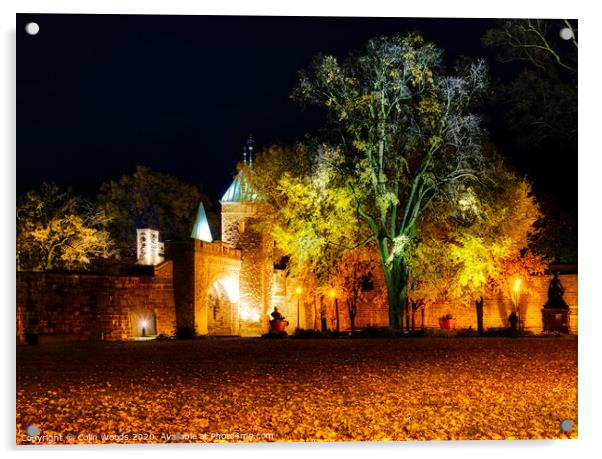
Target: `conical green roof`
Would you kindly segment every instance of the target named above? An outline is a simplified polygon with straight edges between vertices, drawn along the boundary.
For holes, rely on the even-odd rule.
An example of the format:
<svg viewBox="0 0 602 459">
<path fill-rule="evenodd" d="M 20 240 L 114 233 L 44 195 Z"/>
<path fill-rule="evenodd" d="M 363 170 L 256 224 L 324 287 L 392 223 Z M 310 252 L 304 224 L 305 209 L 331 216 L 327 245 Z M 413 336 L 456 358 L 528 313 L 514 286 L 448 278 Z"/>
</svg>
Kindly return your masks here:
<svg viewBox="0 0 602 459">
<path fill-rule="evenodd" d="M 207 242 L 211 242 L 213 241 L 205 210 L 202 201 L 199 206 L 197 214 L 190 237 L 199 240 Z"/>
<path fill-rule="evenodd" d="M 242 171 L 237 174 L 232 183 L 223 196 L 220 202 L 224 203 L 245 202 L 253 202 L 258 200 L 259 198 L 258 194 L 248 185 L 246 178 L 242 176 Z"/>
</svg>

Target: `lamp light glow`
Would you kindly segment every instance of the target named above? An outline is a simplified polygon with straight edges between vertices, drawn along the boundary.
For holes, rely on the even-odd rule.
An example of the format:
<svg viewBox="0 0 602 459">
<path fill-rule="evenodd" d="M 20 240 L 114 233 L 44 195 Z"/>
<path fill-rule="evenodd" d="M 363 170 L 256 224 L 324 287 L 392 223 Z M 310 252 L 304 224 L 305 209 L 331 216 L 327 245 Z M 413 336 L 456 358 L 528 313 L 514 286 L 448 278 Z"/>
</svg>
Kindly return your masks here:
<svg viewBox="0 0 602 459">
<path fill-rule="evenodd" d="M 302 288 L 299 286 L 297 286 L 295 290 L 295 292 L 298 296 L 299 295 L 302 293 Z"/>
<path fill-rule="evenodd" d="M 260 314 L 256 311 L 249 308 L 245 306 L 240 309 L 240 318 L 245 321 L 258 322 L 260 321 Z"/>
<path fill-rule="evenodd" d="M 224 287 L 231 303 L 236 303 L 239 301 L 239 286 L 238 282 L 234 279 L 227 278 L 229 279 L 224 279 L 220 281 L 221 285 Z"/>
<path fill-rule="evenodd" d="M 514 283 L 513 289 L 515 292 L 519 292 L 521 285 L 522 282 L 520 278 L 517 278 Z"/>
</svg>

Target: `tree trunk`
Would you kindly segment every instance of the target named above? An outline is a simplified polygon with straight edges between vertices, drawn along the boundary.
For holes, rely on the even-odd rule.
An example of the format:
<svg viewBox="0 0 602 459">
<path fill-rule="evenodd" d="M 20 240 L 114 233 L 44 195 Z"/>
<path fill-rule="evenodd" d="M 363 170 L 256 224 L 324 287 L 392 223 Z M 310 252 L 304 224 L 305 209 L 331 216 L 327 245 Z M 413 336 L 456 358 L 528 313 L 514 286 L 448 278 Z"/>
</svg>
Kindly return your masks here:
<svg viewBox="0 0 602 459">
<path fill-rule="evenodd" d="M 340 331 L 339 312 L 338 305 L 338 298 L 335 297 L 334 301 L 335 303 L 336 324 L 336 333 L 338 334 Z"/>
<path fill-rule="evenodd" d="M 324 297 L 322 294 L 320 297 L 320 317 L 321 331 L 326 333 L 327 329 L 327 315 L 324 303 Z"/>
<path fill-rule="evenodd" d="M 479 300 L 476 300 L 476 306 L 477 322 L 477 326 L 478 334 L 481 335 L 484 333 L 483 320 L 483 306 L 484 300 L 482 296 L 481 296 Z"/>
<path fill-rule="evenodd" d="M 389 320 L 389 326 L 396 330 L 402 330 L 403 320 L 408 295 L 407 280 L 408 271 L 406 263 L 403 259 L 399 259 L 393 260 L 390 266 L 387 264 L 385 259 L 383 259 L 383 264 L 388 296 Z"/>
<path fill-rule="evenodd" d="M 351 334 L 354 335 L 355 333 L 355 319 L 357 311 L 357 303 L 354 303 L 352 300 L 348 299 L 346 301 L 347 309 L 350 321 L 351 330 Z"/>
</svg>

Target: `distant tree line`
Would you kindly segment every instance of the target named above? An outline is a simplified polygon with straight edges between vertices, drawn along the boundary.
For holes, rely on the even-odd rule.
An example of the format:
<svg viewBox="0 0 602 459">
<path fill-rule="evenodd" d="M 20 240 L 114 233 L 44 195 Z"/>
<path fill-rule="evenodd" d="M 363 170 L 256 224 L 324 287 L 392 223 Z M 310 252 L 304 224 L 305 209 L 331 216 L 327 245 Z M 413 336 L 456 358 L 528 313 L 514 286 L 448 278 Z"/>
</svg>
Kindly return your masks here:
<svg viewBox="0 0 602 459">
<path fill-rule="evenodd" d="M 70 190 L 60 190 L 57 185 L 44 183 L 39 190 L 33 190 L 20 197 L 17 203 L 17 242 L 16 247 L 17 269 L 25 271 L 76 270 L 91 269 L 95 260 L 110 259 L 133 259 L 136 254 L 136 229 L 148 227 L 158 229 L 163 240 L 179 240 L 188 239 L 200 200 L 204 201 L 214 232 L 216 227 L 216 218 L 208 198 L 200 193 L 197 187 L 170 175 L 153 171 L 143 166 L 138 166 L 133 173 L 101 185 L 96 200 L 89 200 L 77 195 Z"/>
</svg>

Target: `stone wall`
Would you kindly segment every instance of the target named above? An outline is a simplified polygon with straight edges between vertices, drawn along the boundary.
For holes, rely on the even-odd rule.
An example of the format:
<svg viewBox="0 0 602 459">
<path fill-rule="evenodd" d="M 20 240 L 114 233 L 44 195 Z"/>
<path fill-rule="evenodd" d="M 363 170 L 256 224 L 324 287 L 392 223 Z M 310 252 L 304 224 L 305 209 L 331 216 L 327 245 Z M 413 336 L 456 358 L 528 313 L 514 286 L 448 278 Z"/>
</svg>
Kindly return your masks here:
<svg viewBox="0 0 602 459">
<path fill-rule="evenodd" d="M 145 325 L 145 334 L 174 334 L 176 327 L 175 308 L 171 261 L 154 267 L 150 275 L 123 275 L 21 272 L 17 274 L 16 292 L 17 330 L 19 342 L 24 342 L 26 337 L 38 336 L 37 340 L 120 340 L 142 335 L 142 326 Z"/>
<path fill-rule="evenodd" d="M 519 301 L 519 307 L 522 329 L 541 334 L 543 326 L 541 309 L 547 300 L 547 291 L 552 275 L 532 277 L 528 280 L 530 292 L 521 295 Z M 433 304 L 425 309 L 425 327 L 438 327 L 438 318 L 451 313 L 456 320 L 456 328 L 477 328 L 476 310 L 474 305 L 461 305 L 442 302 Z M 503 292 L 493 295 L 489 295 L 484 298 L 483 323 L 485 329 L 490 328 L 509 327 L 508 318 L 514 307 L 509 295 Z M 569 306 L 569 321 L 570 333 L 578 334 L 578 297 L 577 288 L 578 278 L 577 274 L 565 274 L 559 276 L 565 289 L 564 299 Z M 415 319 L 420 323 L 419 313 Z"/>
<path fill-rule="evenodd" d="M 239 310 L 248 311 L 250 320 L 245 320 L 241 313 L 241 335 L 249 336 L 260 335 L 268 329 L 268 314 L 271 304 L 273 264 L 272 254 L 273 244 L 266 235 L 255 229 L 256 219 L 248 217 L 245 222 L 245 229 L 240 235 L 239 243 L 242 253 L 242 262 L 240 276 L 240 297 Z M 254 320 L 257 313 L 260 321 Z"/>
<path fill-rule="evenodd" d="M 199 299 L 197 284 L 197 278 L 195 274 L 198 262 L 194 240 L 180 242 L 169 242 L 166 246 L 166 256 L 173 262 L 173 282 L 176 320 L 176 328 L 183 335 L 187 333 L 193 334 L 196 332 L 195 327 L 195 309 Z"/>
<path fill-rule="evenodd" d="M 414 318 L 415 328 L 439 328 L 439 318 L 448 314 L 452 315 L 456 320 L 456 328 L 470 328 L 477 329 L 477 320 L 475 304 L 465 305 L 458 302 L 447 302 L 443 301 L 427 305 L 424 311 L 424 322 L 423 324 L 421 311 L 416 312 Z M 521 295 L 519 301 L 522 328 L 537 333 L 541 333 L 543 324 L 541 310 L 547 299 L 547 291 L 552 275 L 535 276 L 527 280 L 529 292 Z M 483 320 L 484 328 L 509 327 L 508 318 L 514 307 L 508 294 L 502 292 L 484 297 Z M 369 326 L 388 326 L 388 312 L 386 304 L 379 305 L 374 300 L 374 292 L 367 292 L 368 299 L 359 305 L 356 318 L 356 328 L 362 328 Z M 564 298 L 569 307 L 569 325 L 571 334 L 578 334 L 578 275 L 574 273 L 566 273 L 559 276 L 565 289 Z M 339 301 L 339 312 L 340 328 L 345 331 L 350 329 L 349 315 L 344 301 Z M 327 303 L 328 324 L 329 328 L 334 328 L 335 319 L 334 302 L 330 299 L 324 299 Z M 375 285 L 375 288 L 384 288 L 384 286 Z"/>
<path fill-rule="evenodd" d="M 248 218 L 255 215 L 257 204 L 252 202 L 247 203 L 237 202 L 223 202 L 221 205 L 221 227 L 222 241 L 235 247 L 238 247 L 240 235 L 245 232 L 247 227 L 246 223 Z"/>
</svg>

